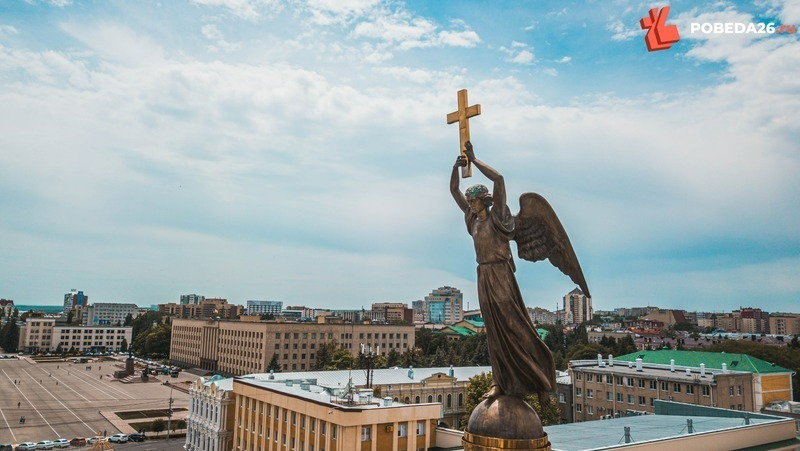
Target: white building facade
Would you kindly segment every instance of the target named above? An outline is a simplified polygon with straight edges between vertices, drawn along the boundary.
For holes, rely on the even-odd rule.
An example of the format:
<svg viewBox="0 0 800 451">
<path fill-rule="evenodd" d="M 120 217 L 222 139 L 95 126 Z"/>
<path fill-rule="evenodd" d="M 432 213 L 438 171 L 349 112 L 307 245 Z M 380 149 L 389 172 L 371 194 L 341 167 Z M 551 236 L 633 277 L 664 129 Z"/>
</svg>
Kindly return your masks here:
<svg viewBox="0 0 800 451">
<path fill-rule="evenodd" d="M 190 387 L 190 395 L 189 412 L 186 418 L 187 429 L 185 450 L 225 451 L 233 449 L 233 428 L 235 400 L 233 393 L 233 378 L 224 379 L 220 376 L 214 376 L 210 379 L 200 378 Z"/>
<path fill-rule="evenodd" d="M 138 305 L 130 303 L 95 303 L 83 309 L 82 325 L 87 326 L 120 326 L 124 324 L 126 318 L 129 314 L 135 318 L 138 314 Z"/>
</svg>

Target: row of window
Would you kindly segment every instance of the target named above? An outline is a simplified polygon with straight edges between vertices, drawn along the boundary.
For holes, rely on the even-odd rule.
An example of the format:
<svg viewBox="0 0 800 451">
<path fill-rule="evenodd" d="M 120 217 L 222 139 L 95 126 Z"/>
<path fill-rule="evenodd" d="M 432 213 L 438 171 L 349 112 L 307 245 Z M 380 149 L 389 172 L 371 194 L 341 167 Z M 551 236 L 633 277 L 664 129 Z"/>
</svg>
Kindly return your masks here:
<svg viewBox="0 0 800 451">
<path fill-rule="evenodd" d="M 688 394 L 694 394 L 695 390 L 695 386 L 691 384 L 672 383 L 672 393 L 682 393 L 684 384 L 685 386 L 685 392 Z M 710 396 L 710 387 L 707 385 L 701 385 L 702 396 Z M 670 384 L 669 382 L 661 381 L 661 391 L 669 392 Z M 583 397 L 583 389 L 580 387 L 575 387 L 575 397 Z M 594 398 L 594 389 L 586 389 L 586 398 Z M 656 390 L 657 385 L 657 381 L 650 381 L 650 390 Z M 611 391 L 607 391 L 606 394 L 607 400 L 611 401 L 613 394 Z M 621 401 L 622 393 L 617 393 L 618 401 Z M 741 396 L 742 387 L 739 385 L 739 393 Z M 733 387 L 730 387 L 731 395 L 733 397 Z M 598 396 L 603 391 L 597 390 Z M 644 388 L 641 384 L 639 388 Z"/>
</svg>

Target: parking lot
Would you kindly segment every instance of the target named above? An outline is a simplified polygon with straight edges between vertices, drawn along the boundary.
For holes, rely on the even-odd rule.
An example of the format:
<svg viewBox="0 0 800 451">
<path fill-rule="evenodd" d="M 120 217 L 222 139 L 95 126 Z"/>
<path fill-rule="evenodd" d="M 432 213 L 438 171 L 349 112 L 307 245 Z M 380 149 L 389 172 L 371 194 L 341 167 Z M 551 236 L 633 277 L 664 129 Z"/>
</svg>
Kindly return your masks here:
<svg viewBox="0 0 800 451">
<path fill-rule="evenodd" d="M 188 394 L 157 382 L 128 384 L 113 380 L 113 372 L 123 368 L 122 356 L 119 362 L 73 363 L 69 361 L 38 363 L 26 358 L 0 360 L 0 443 L 36 442 L 61 438 L 86 437 L 135 432 L 117 417 L 113 412 L 168 408 L 168 401 L 171 393 L 173 398 L 173 408 L 188 408 Z M 158 380 L 175 384 L 196 379 L 194 375 L 182 373 L 177 379 L 159 375 Z"/>
</svg>

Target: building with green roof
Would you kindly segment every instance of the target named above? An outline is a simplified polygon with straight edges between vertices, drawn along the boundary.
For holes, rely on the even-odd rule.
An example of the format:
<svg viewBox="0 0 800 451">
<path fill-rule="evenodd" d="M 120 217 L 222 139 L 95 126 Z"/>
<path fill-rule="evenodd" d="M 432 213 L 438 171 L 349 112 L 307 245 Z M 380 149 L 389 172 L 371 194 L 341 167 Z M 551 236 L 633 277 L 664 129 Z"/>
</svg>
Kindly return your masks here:
<svg viewBox="0 0 800 451">
<path fill-rule="evenodd" d="M 576 421 L 586 421 L 627 415 L 631 412 L 653 413 L 656 399 L 697 405 L 755 412 L 775 401 L 792 401 L 792 371 L 745 354 L 718 353 L 691 351 L 661 350 L 646 350 L 617 357 L 609 356 L 605 358 L 599 355 L 596 360 L 571 361 L 569 371 L 573 381 L 574 411 Z"/>
</svg>

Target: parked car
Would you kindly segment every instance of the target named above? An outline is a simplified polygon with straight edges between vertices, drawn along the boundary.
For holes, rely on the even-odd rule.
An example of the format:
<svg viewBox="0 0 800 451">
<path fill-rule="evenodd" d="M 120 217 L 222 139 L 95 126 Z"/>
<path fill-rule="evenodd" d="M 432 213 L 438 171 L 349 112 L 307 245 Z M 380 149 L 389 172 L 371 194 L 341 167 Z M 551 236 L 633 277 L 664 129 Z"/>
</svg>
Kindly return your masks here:
<svg viewBox="0 0 800 451">
<path fill-rule="evenodd" d="M 98 441 L 104 441 L 106 440 L 105 437 L 101 436 L 94 436 L 87 439 L 87 444 L 90 445 L 91 445 Z"/>
<path fill-rule="evenodd" d="M 16 446 L 15 450 L 35 450 L 37 446 L 35 443 L 31 442 L 25 442 Z"/>
<path fill-rule="evenodd" d="M 54 442 L 49 440 L 45 440 L 38 442 L 36 445 L 36 449 L 53 449 L 54 447 Z"/>
<path fill-rule="evenodd" d="M 117 433 L 108 438 L 110 442 L 119 443 L 125 443 L 129 440 L 128 435 L 121 433 Z"/>
<path fill-rule="evenodd" d="M 0 444 L 0 451 L 13 451 L 14 448 L 13 445 L 9 444 Z"/>
<path fill-rule="evenodd" d="M 84 446 L 88 443 L 87 442 L 86 438 L 82 437 L 76 437 L 69 441 L 71 446 Z"/>
<path fill-rule="evenodd" d="M 137 442 L 142 442 L 146 440 L 146 437 L 144 433 L 136 432 L 138 433 L 129 434 L 128 437 L 130 441 Z"/>
<path fill-rule="evenodd" d="M 69 441 L 66 439 L 60 438 L 53 441 L 54 447 L 59 448 L 66 448 L 71 446 Z"/>
</svg>

